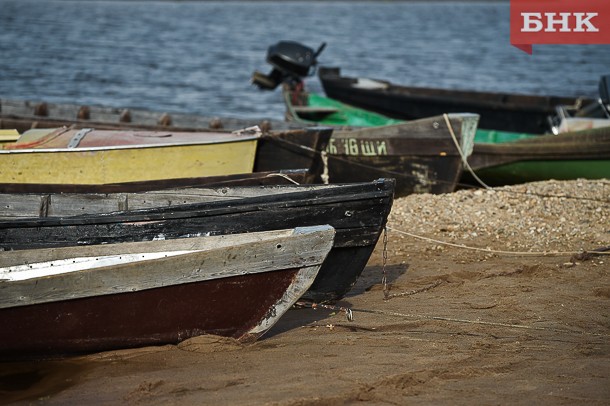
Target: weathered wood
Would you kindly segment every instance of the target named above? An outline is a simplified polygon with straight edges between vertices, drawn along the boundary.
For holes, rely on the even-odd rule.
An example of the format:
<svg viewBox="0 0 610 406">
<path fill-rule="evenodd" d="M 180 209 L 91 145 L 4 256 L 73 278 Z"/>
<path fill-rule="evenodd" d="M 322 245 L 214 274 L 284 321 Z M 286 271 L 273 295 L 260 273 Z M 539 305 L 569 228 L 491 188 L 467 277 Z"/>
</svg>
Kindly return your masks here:
<svg viewBox="0 0 610 406">
<path fill-rule="evenodd" d="M 131 193 L 50 193 L 41 194 L 29 193 L 0 193 L 0 218 L 57 217 L 75 216 L 82 214 L 100 214 L 120 211 L 149 209 L 192 204 L 218 202 L 225 202 L 237 199 L 252 198 L 263 196 L 271 196 L 288 193 L 322 190 L 331 191 L 339 185 L 329 185 L 322 188 L 318 185 L 300 185 L 289 184 L 285 185 L 264 185 L 265 188 L 232 186 L 221 187 L 189 188 L 179 188 Z"/>
<path fill-rule="evenodd" d="M 481 115 L 479 128 L 539 134 L 545 133 L 549 128 L 547 117 L 555 113 L 555 107 L 561 105 L 586 105 L 597 101 L 587 98 L 543 96 L 430 88 L 424 88 L 401 86 L 382 80 L 357 78 L 341 76 L 340 68 L 319 68 L 319 77 L 325 92 L 331 98 L 394 118 L 410 120 L 454 112 L 469 112 Z"/>
<path fill-rule="evenodd" d="M 281 269 L 321 265 L 332 246 L 334 231 L 331 226 L 320 226 L 287 231 L 287 230 L 209 237 L 195 237 L 162 241 L 154 241 L 96 246 L 7 252 L 0 259 L 0 309 L 12 307 L 103 295 L 126 293 L 175 285 L 270 271 Z"/>
<path fill-rule="evenodd" d="M 141 261 L 80 271 L 28 278 L 24 280 L 0 282 L 0 323 L 11 327 L 0 331 L 0 359 L 70 354 L 149 345 L 176 343 L 196 335 L 216 333 L 248 342 L 260 337 L 296 302 L 311 284 L 332 243 L 333 229 L 327 225 L 281 232 L 149 242 L 98 247 L 94 246 L 66 249 L 38 250 L 10 253 L 0 258 L 2 265 L 27 258 L 60 260 L 74 258 L 74 254 L 87 255 L 119 251 L 138 252 L 156 251 L 161 254 L 166 249 L 184 248 L 188 251 L 169 258 Z"/>
<path fill-rule="evenodd" d="M 336 229 L 335 243 L 308 295 L 312 300 L 336 300 L 345 294 L 363 270 L 384 226 L 392 206 L 394 186 L 393 180 L 381 179 L 371 183 L 339 185 L 286 185 L 254 187 L 219 188 L 200 194 L 202 201 L 190 204 L 168 205 L 167 196 L 161 196 L 155 207 L 123 212 L 69 216 L 66 211 L 62 217 L 16 218 L 14 212 L 0 214 L 6 218 L 0 222 L 0 249 L 13 250 L 151 240 L 160 238 L 171 239 L 192 235 L 214 235 L 279 229 L 328 223 Z M 73 198 L 75 203 L 64 206 L 74 208 L 77 215 L 90 206 L 81 203 L 87 198 L 76 195 L 64 195 L 65 199 Z M 117 195 L 108 195 L 108 201 L 117 203 Z M 55 211 L 54 204 L 58 195 L 51 195 L 50 203 Z M 225 196 L 229 198 L 217 200 L 216 196 Z M 103 200 L 104 195 L 94 197 Z M 129 194 L 129 199 L 138 199 Z M 189 198 L 197 196 L 195 191 Z M 205 202 L 210 196 L 215 198 Z M 6 206 L 0 203 L 0 209 Z"/>
<path fill-rule="evenodd" d="M 20 126 L 15 127 L 21 132 L 33 127 L 46 128 L 73 124 L 79 126 L 101 128 L 101 125 L 118 125 L 118 128 L 125 128 L 125 123 L 135 128 L 164 129 L 182 130 L 191 128 L 236 130 L 257 125 L 265 131 L 274 130 L 283 130 L 300 127 L 285 122 L 263 118 L 244 119 L 227 117 L 214 117 L 201 114 L 184 114 L 131 109 L 97 106 L 85 106 L 70 104 L 58 104 L 35 101 L 28 101 L 0 99 L 1 128 L 5 128 L 12 119 L 22 119 Z M 46 115 L 37 114 L 36 107 L 43 104 L 46 106 Z M 172 123 L 165 121 L 165 125 L 161 125 L 163 114 L 170 114 Z M 129 121 L 125 122 L 126 115 L 130 116 Z M 82 114 L 83 109 L 87 110 L 88 114 Z"/>
<path fill-rule="evenodd" d="M 217 133 L 199 137 L 197 133 L 186 133 L 114 132 L 84 133 L 66 129 L 58 129 L 30 140 L 24 135 L 18 142 L 0 150 L 0 183 L 43 184 L 56 183 L 96 185 L 100 184 L 207 176 L 231 175 L 252 172 L 254 165 L 259 134 L 238 135 L 229 133 Z M 73 148 L 70 144 L 78 139 Z"/>
<path fill-rule="evenodd" d="M 0 193 L 112 193 L 162 190 L 172 188 L 180 187 L 184 188 L 208 186 L 245 186 L 285 184 L 306 184 L 312 182 L 312 175 L 308 169 L 294 169 L 290 170 L 283 170 L 230 175 L 181 178 L 100 184 L 93 185 L 81 184 L 52 183 L 44 184 L 14 183 L 0 183 Z"/>
<path fill-rule="evenodd" d="M 396 195 L 403 196 L 415 193 L 446 193 L 454 191 L 462 172 L 462 154 L 467 157 L 471 154 L 479 116 L 474 114 L 462 113 L 452 113 L 447 116 L 451 129 L 442 115 L 397 124 L 368 127 L 349 127 L 339 126 L 334 130 L 327 149 L 329 181 L 333 183 L 355 182 L 382 177 L 393 177 L 397 180 Z M 301 122 L 307 122 L 308 118 L 302 116 L 303 106 L 293 105 L 295 100 L 306 104 L 309 99 L 307 92 L 292 90 L 284 86 L 284 98 L 287 110 L 287 118 Z M 450 129 L 456 137 L 454 142 Z M 456 141 L 460 147 L 460 151 L 456 146 Z"/>
<path fill-rule="evenodd" d="M 539 160 L 545 161 L 564 160 L 610 160 L 610 126 L 595 129 L 555 135 L 549 135 L 503 143 L 493 144 L 477 143 L 474 148 L 474 152 L 469 161 L 473 170 L 477 170 L 510 163 Z"/>
<path fill-rule="evenodd" d="M 320 182 L 325 168 L 320 154 L 327 146 L 332 130 L 328 128 L 304 128 L 300 126 L 274 125 L 279 130 L 271 130 L 271 125 L 259 125 L 263 134 L 258 143 L 253 169 L 256 172 L 264 172 L 306 168 L 308 172 L 306 183 Z M 29 109 L 28 102 L 0 101 L 4 103 L 0 120 L 0 128 L 15 128 L 22 132 L 35 128 L 55 128 L 67 126 L 75 130 L 87 128 L 110 131 L 137 131 L 148 130 L 183 138 L 189 133 L 198 132 L 190 138 L 205 139 L 220 134 L 218 130 L 212 131 L 194 116 L 190 120 L 179 121 L 186 126 L 162 126 L 150 124 L 151 118 L 128 123 L 111 121 L 106 115 L 95 116 L 99 121 L 84 121 L 73 118 L 71 112 L 76 111 L 74 106 L 50 105 L 49 118 L 42 121 L 28 113 Z M 258 124 L 249 120 L 240 121 L 235 118 L 235 124 L 231 128 L 235 130 L 241 130 Z M 92 134 L 87 136 L 83 145 L 106 145 Z M 71 139 L 75 131 L 61 135 L 63 141 L 56 139 L 53 145 L 67 145 L 67 139 Z M 138 113 L 143 117 L 157 114 L 152 112 L 142 111 Z M 139 142 L 158 142 L 164 140 L 146 139 L 139 138 Z M 49 143 L 45 143 L 44 147 L 49 147 Z M 231 133 L 224 131 L 225 136 Z M 104 111 L 109 109 L 99 108 Z M 8 144 L 5 148 L 12 147 Z M 96 109 L 90 108 L 90 112 Z"/>
</svg>

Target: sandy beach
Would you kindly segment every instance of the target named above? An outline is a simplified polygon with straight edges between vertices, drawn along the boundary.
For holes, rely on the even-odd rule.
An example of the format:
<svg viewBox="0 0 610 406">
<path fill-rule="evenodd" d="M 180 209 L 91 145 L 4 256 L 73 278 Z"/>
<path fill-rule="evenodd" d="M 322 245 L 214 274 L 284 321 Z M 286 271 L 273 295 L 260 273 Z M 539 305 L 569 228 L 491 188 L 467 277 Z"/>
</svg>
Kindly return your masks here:
<svg viewBox="0 0 610 406">
<path fill-rule="evenodd" d="M 388 224 L 387 238 L 381 239 L 360 279 L 348 295 L 333 308 L 302 308 L 289 311 L 265 337 L 249 346 L 228 339 L 210 336 L 195 337 L 178 345 L 107 352 L 64 360 L 22 364 L 2 364 L 0 368 L 0 403 L 15 402 L 70 405 L 97 404 L 119 404 L 342 405 L 362 402 L 379 405 L 427 404 L 606 405 L 610 399 L 610 256 L 593 251 L 610 247 L 610 181 L 551 181 L 486 190 L 463 190 L 447 195 L 414 195 L 396 200 Z M 353 320 L 348 320 L 343 309 L 352 310 Z"/>
</svg>

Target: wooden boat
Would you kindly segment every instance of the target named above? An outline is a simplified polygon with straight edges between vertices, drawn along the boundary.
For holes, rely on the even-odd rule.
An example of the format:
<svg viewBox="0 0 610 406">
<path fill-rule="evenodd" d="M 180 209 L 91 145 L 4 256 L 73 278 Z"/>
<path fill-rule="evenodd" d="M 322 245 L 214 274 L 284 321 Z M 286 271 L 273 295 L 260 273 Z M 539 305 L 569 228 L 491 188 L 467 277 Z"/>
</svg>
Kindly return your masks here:
<svg viewBox="0 0 610 406">
<path fill-rule="evenodd" d="M 187 114 L 160 112 L 145 110 L 86 105 L 47 103 L 43 101 L 0 99 L 0 129 L 16 129 L 20 134 L 32 128 L 56 128 L 64 126 L 73 126 L 77 128 L 120 129 L 140 129 L 166 131 L 166 130 L 179 131 L 226 130 L 232 131 L 250 127 L 257 126 L 265 133 L 272 131 L 282 131 L 302 128 L 286 122 L 261 118 L 254 119 L 223 117 L 212 117 L 195 114 Z"/>
<path fill-rule="evenodd" d="M 17 130 L 15 129 L 4 129 L 0 128 L 0 149 L 3 149 L 4 145 L 13 143 L 14 142 L 19 138 L 19 134 Z"/>
<path fill-rule="evenodd" d="M 220 133 L 203 137 L 195 133 L 184 136 L 180 134 L 143 132 L 123 133 L 126 142 L 96 142 L 95 132 L 91 129 L 79 130 L 61 129 L 37 131 L 38 139 L 31 141 L 23 141 L 24 136 L 29 137 L 27 132 L 15 143 L 0 150 L 0 160 L 1 164 L 0 183 L 61 183 L 96 184 L 115 183 L 153 179 L 174 179 L 183 177 L 216 176 L 252 172 L 259 134 L 240 135 Z M 111 136 L 102 132 L 101 137 Z"/>
<path fill-rule="evenodd" d="M 453 192 L 461 176 L 463 160 L 456 146 L 456 141 L 466 157 L 471 154 L 478 118 L 476 114 L 454 113 L 447 115 L 456 139 L 453 139 L 445 117 L 437 116 L 408 122 L 390 119 L 384 116 L 348 105 L 319 95 L 289 88 L 284 86 L 284 98 L 287 109 L 286 118 L 308 125 L 315 124 L 335 127 L 327 148 L 329 179 L 331 183 L 339 182 L 362 181 L 384 176 L 394 177 L 397 181 L 396 196 L 403 196 L 415 193 L 446 193 Z"/>
<path fill-rule="evenodd" d="M 331 104 L 327 98 L 323 104 L 320 97 L 304 92 L 304 79 L 311 74 L 325 45 L 324 43 L 316 50 L 294 41 L 281 41 L 268 48 L 266 61 L 273 67 L 268 75 L 255 70 L 250 81 L 261 90 L 275 90 L 281 83 L 287 110 L 287 118 L 307 125 L 322 123 L 336 127 L 327 149 L 329 181 L 333 183 L 363 181 L 383 176 L 391 176 L 397 179 L 396 196 L 402 196 L 417 192 L 442 193 L 453 191 L 461 173 L 462 153 L 469 154 L 479 117 L 473 114 L 454 114 L 450 117 L 438 115 L 418 122 L 384 124 L 374 123 L 374 115 L 337 103 Z"/>
<path fill-rule="evenodd" d="M 321 68 L 317 71 L 319 78 L 327 96 L 342 102 L 382 114 L 392 118 L 411 120 L 453 112 L 472 112 L 480 115 L 479 127 L 484 129 L 537 134 L 543 134 L 549 130 L 548 117 L 555 113 L 555 107 L 562 105 L 585 105 L 597 103 L 594 99 L 584 98 L 527 95 L 515 94 L 401 86 L 382 80 L 342 76 L 339 68 Z"/>
<path fill-rule="evenodd" d="M 393 179 L 380 179 L 373 182 L 338 185 L 287 185 L 248 187 L 224 187 L 204 189 L 195 188 L 139 193 L 97 195 L 93 194 L 0 194 L 0 250 L 18 250 L 178 238 L 190 235 L 215 235 L 259 231 L 325 224 L 333 226 L 336 230 L 335 242 L 314 283 L 305 297 L 316 302 L 337 300 L 346 294 L 362 272 L 384 227 L 393 202 L 394 183 Z"/>
<path fill-rule="evenodd" d="M 570 131 L 557 135 L 549 134 L 541 135 L 481 129 L 477 129 L 474 138 L 474 146 L 468 160 L 477 177 L 481 178 L 486 184 L 494 186 L 552 179 L 564 180 L 582 178 L 594 179 L 610 178 L 609 128 L 602 129 L 607 122 L 602 119 L 570 118 L 562 120 L 562 129 L 567 130 L 569 124 L 579 123 L 578 129 L 584 125 L 591 128 L 586 131 Z M 288 114 L 328 125 L 344 125 L 377 126 L 377 128 L 393 127 L 405 122 L 351 106 L 319 95 L 309 94 L 307 100 L 307 107 L 302 111 L 295 107 L 288 109 Z M 461 178 L 455 182 L 479 185 L 472 175 L 465 170 Z M 341 130 L 335 130 L 331 139 L 331 145 Z M 332 166 L 329 160 L 329 168 L 332 174 Z M 292 103 L 287 99 L 287 106 Z M 417 120 L 412 123 L 422 122 Z"/>
<path fill-rule="evenodd" d="M 489 131 L 477 134 L 473 152 L 468 162 L 477 176 L 490 186 L 512 184 L 552 179 L 565 180 L 582 178 L 593 179 L 610 178 L 610 126 L 588 130 L 568 132 L 556 135 L 539 135 Z M 465 172 L 462 182 L 475 183 L 473 177 Z"/>
<path fill-rule="evenodd" d="M 142 242 L 6 252 L 0 258 L 0 323 L 5 326 L 0 332 L 0 358 L 40 357 L 92 352 L 114 349 L 176 343 L 197 335 L 213 334 L 231 337 L 244 342 L 252 342 L 266 332 L 300 297 L 310 286 L 333 244 L 334 230 L 329 225 L 277 231 Z"/>
<path fill-rule="evenodd" d="M 258 130 L 232 132 L 192 132 L 121 130 L 97 130 L 90 128 L 75 129 L 63 127 L 56 129 L 36 129 L 27 131 L 14 143 L 0 150 L 0 159 L 3 169 L 0 173 L 0 184 L 31 186 L 57 184 L 103 185 L 132 182 L 156 181 L 169 185 L 186 178 L 199 178 L 203 176 L 216 176 L 305 168 L 309 171 L 308 182 L 318 181 L 325 167 L 319 153 L 326 146 L 332 130 L 323 128 L 293 130 L 264 135 Z"/>
</svg>

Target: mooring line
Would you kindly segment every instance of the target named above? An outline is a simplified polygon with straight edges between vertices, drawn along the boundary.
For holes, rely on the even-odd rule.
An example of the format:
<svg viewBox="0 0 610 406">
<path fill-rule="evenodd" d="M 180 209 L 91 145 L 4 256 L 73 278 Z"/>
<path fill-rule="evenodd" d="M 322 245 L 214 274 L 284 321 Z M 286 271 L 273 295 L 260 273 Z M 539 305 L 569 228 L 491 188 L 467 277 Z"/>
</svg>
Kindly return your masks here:
<svg viewBox="0 0 610 406">
<path fill-rule="evenodd" d="M 496 250 L 485 248 L 474 247 L 461 244 L 452 243 L 431 238 L 407 232 L 393 227 L 387 226 L 388 229 L 404 235 L 410 236 L 410 237 L 438 244 L 450 246 L 458 248 L 483 252 L 494 254 L 525 256 L 561 256 L 584 255 L 588 254 L 597 255 L 610 255 L 610 253 L 604 250 L 600 250 L 570 251 L 561 252 L 559 251 L 539 252 L 529 251 L 510 251 Z"/>
<path fill-rule="evenodd" d="M 468 324 L 473 324 L 496 327 L 500 327 L 524 330 L 541 331 L 547 331 L 557 333 L 580 335 L 585 335 L 597 337 L 610 337 L 610 334 L 589 332 L 587 331 L 579 331 L 548 327 L 540 327 L 528 325 L 496 322 L 481 320 L 473 320 L 431 315 L 403 313 L 385 310 L 357 308 L 350 308 L 316 303 L 305 301 L 298 301 L 294 305 L 313 309 L 324 308 L 329 310 L 340 311 L 344 312 L 349 322 L 354 321 L 354 312 L 356 312 L 403 318 L 416 319 L 421 319 L 446 322 Z"/>
<path fill-rule="evenodd" d="M 610 336 L 610 334 L 598 333 L 594 333 L 586 331 L 579 331 L 546 327 L 540 327 L 517 324 L 476 320 L 461 319 L 448 317 L 427 315 L 402 313 L 390 311 L 370 309 L 351 308 L 353 312 L 360 312 L 364 313 L 384 315 L 403 318 L 423 319 L 439 321 L 443 321 L 457 323 L 476 324 L 489 326 L 510 328 L 527 330 L 544 331 L 548 331 L 560 333 L 606 337 Z"/>
<path fill-rule="evenodd" d="M 491 187 L 484 183 L 475 173 L 468 162 L 466 157 L 461 148 L 451 125 L 450 120 L 447 113 L 444 113 L 443 116 L 453 141 L 459 154 L 462 159 L 464 165 L 472 176 L 476 180 L 486 189 L 491 189 Z"/>
<path fill-rule="evenodd" d="M 347 159 L 337 155 L 330 155 L 325 152 L 283 139 L 277 138 L 276 141 L 285 143 L 300 149 L 322 156 L 324 164 L 324 171 L 326 176 L 328 173 L 328 164 L 326 161 L 330 158 L 347 163 L 352 166 L 366 168 L 375 170 L 396 178 L 412 179 L 416 179 L 416 176 L 364 164 Z M 518 195 L 533 196 L 547 198 L 559 198 L 575 200 L 591 201 L 605 203 L 610 203 L 610 200 L 592 198 L 566 195 L 556 195 L 544 194 L 506 190 L 487 186 L 486 190 L 497 192 L 501 192 Z M 481 187 L 458 183 L 454 183 L 457 185 L 480 191 Z M 436 179 L 435 182 L 442 184 L 454 184 L 453 182 Z M 462 160 L 464 160 L 463 153 L 459 147 L 459 143 L 456 145 L 462 156 Z M 453 133 L 454 143 L 458 140 Z M 596 180 L 597 182 L 606 183 L 602 180 Z M 454 131 L 450 126 L 450 132 Z"/>
</svg>

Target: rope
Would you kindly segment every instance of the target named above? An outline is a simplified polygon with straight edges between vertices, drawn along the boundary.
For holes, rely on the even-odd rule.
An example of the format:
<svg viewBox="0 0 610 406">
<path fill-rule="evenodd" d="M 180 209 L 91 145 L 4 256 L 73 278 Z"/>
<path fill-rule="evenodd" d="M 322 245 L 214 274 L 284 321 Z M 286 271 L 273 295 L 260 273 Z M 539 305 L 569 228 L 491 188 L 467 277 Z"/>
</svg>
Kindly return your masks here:
<svg viewBox="0 0 610 406">
<path fill-rule="evenodd" d="M 460 319 L 447 317 L 415 314 L 407 314 L 389 311 L 368 309 L 362 309 L 352 308 L 352 311 L 366 313 L 384 315 L 405 318 L 410 318 L 423 319 L 461 323 L 475 324 L 499 327 L 503 327 L 519 329 L 543 331 L 550 331 L 560 333 L 577 334 L 582 335 L 601 336 L 605 337 L 609 334 L 597 333 L 593 333 L 586 331 L 577 331 L 564 329 L 541 327 L 507 323 L 476 320 Z"/>
<path fill-rule="evenodd" d="M 399 172 L 389 170 L 370 165 L 368 165 L 353 161 L 349 159 L 343 158 L 337 155 L 331 155 L 332 159 L 345 162 L 353 166 L 376 170 L 396 178 L 415 179 L 415 176 Z M 487 186 L 486 186 L 488 190 L 529 196 L 550 197 L 599 202 L 606 203 L 610 203 L 610 200 L 597 199 L 584 197 L 574 196 L 553 195 L 521 192 L 506 190 L 501 190 Z M 328 155 L 326 151 L 320 151 L 294 142 L 279 138 L 275 138 L 276 142 L 282 142 L 315 154 L 321 155 L 324 163 L 324 172 L 327 173 L 328 167 L 327 161 L 328 159 Z M 453 182 L 438 180 L 434 180 L 438 183 L 453 184 Z M 463 153 L 457 142 L 456 146 L 462 156 L 462 160 L 464 160 Z M 449 127 L 455 144 L 457 141 L 451 127 Z M 472 169 L 466 160 L 466 165 L 470 172 Z M 472 185 L 458 184 L 462 186 L 474 187 Z M 595 180 L 597 181 L 607 183 L 602 180 Z"/>
<path fill-rule="evenodd" d="M 414 234 L 391 227 L 388 226 L 387 228 L 398 233 L 406 235 L 414 238 L 436 243 L 437 244 L 445 245 L 464 249 L 478 251 L 495 254 L 525 256 L 553 256 L 582 255 L 583 251 L 575 252 L 577 251 L 561 252 L 539 252 L 525 251 L 521 252 L 517 251 L 510 251 L 496 250 L 467 246 L 463 244 L 456 244 L 430 238 Z M 597 251 L 593 250 L 596 255 L 610 255 L 610 252 Z M 590 253 L 592 251 L 584 251 Z"/>
<path fill-rule="evenodd" d="M 462 159 L 464 165 L 469 172 L 473 177 L 476 180 L 486 189 L 491 189 L 491 187 L 486 184 L 476 175 L 474 171 L 469 164 L 466 157 L 463 152 L 460 146 L 456 136 L 452 127 L 447 113 L 443 114 L 444 119 L 456 148 Z"/>
<path fill-rule="evenodd" d="M 565 329 L 532 326 L 516 324 L 478 320 L 472 320 L 430 315 L 415 314 L 401 313 L 390 311 L 371 309 L 349 308 L 338 306 L 320 304 L 303 301 L 297 301 L 294 306 L 310 308 L 315 310 L 320 307 L 331 310 L 338 310 L 344 312 L 348 321 L 354 321 L 353 313 L 357 312 L 382 315 L 404 318 L 424 319 L 457 323 L 476 324 L 480 325 L 518 329 L 540 331 L 548 331 L 558 333 L 574 334 L 604 337 L 608 337 L 610 335 L 601 333 L 594 333 L 586 331 L 577 331 Z"/>
<path fill-rule="evenodd" d="M 324 169 L 322 174 L 321 175 L 321 179 L 323 183 L 324 184 L 329 184 L 329 179 L 330 179 L 329 175 L 328 164 L 328 155 L 326 151 L 321 151 L 320 153 L 323 164 Z"/>
<path fill-rule="evenodd" d="M 293 183 L 294 184 L 299 185 L 299 183 L 293 179 L 286 175 L 281 173 L 274 173 L 266 175 L 266 177 L 281 177 Z"/>
</svg>

